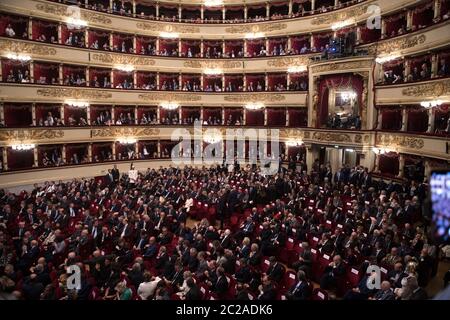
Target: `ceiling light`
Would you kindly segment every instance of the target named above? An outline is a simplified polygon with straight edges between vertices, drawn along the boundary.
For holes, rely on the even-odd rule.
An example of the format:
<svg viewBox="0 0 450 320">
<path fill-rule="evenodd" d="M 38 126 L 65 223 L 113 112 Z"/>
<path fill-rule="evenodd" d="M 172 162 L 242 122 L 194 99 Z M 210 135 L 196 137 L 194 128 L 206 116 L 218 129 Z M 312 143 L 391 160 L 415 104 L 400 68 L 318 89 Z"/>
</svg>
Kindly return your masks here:
<svg viewBox="0 0 450 320">
<path fill-rule="evenodd" d="M 134 70 L 134 66 L 132 65 L 126 64 L 128 65 L 119 65 L 115 66 L 115 69 L 126 72 L 132 72 Z"/>
<path fill-rule="evenodd" d="M 160 36 L 161 38 L 174 39 L 179 38 L 179 33 L 167 32 L 160 32 Z"/>
<path fill-rule="evenodd" d="M 264 33 L 260 32 L 254 32 L 252 33 L 247 33 L 245 36 L 246 39 L 253 39 L 262 38 L 266 35 Z"/>
<path fill-rule="evenodd" d="M 128 137 L 123 137 L 116 140 L 121 144 L 133 144 L 137 142 L 137 139 Z"/>
<path fill-rule="evenodd" d="M 422 101 L 420 104 L 421 106 L 426 108 L 430 108 L 434 107 L 439 106 L 444 102 L 440 100 L 433 100 L 431 101 Z"/>
<path fill-rule="evenodd" d="M 208 68 L 203 70 L 203 73 L 207 75 L 218 75 L 223 74 L 223 70 L 219 68 Z"/>
<path fill-rule="evenodd" d="M 224 4 L 223 0 L 205 0 L 204 2 L 204 6 L 209 7 L 220 6 Z"/>
<path fill-rule="evenodd" d="M 307 67 L 304 65 L 300 65 L 298 66 L 290 66 L 287 71 L 289 73 L 298 73 L 303 72 L 307 70 Z"/>
<path fill-rule="evenodd" d="M 164 102 L 160 104 L 160 107 L 167 110 L 174 110 L 178 108 L 179 106 L 179 104 L 174 102 Z"/>
<path fill-rule="evenodd" d="M 85 101 L 79 101 L 69 100 L 64 102 L 66 103 L 64 104 L 74 107 L 78 107 L 82 108 L 87 107 L 90 105 L 89 102 Z"/>
<path fill-rule="evenodd" d="M 245 105 L 245 108 L 249 110 L 259 110 L 264 108 L 266 106 L 261 102 L 250 102 Z"/>
<path fill-rule="evenodd" d="M 24 62 L 29 61 L 31 60 L 31 56 L 22 54 L 9 53 L 6 57 L 9 59 L 14 60 L 16 60 Z"/>
<path fill-rule="evenodd" d="M 22 151 L 30 150 L 35 148 L 35 144 L 16 144 L 11 146 L 13 150 Z"/>
</svg>

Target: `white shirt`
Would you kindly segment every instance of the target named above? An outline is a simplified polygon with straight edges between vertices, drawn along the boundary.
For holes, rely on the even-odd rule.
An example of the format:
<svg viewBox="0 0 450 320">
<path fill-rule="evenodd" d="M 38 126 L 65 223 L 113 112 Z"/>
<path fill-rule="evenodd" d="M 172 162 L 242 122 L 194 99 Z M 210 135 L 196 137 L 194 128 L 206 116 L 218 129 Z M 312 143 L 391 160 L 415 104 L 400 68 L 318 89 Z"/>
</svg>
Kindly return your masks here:
<svg viewBox="0 0 450 320">
<path fill-rule="evenodd" d="M 149 298 L 147 297 L 153 296 L 156 290 L 157 286 L 157 285 L 161 279 L 162 278 L 156 277 L 154 281 L 146 282 L 141 283 L 138 288 L 137 292 L 139 296 L 140 296 L 142 300 L 146 300 Z"/>
</svg>

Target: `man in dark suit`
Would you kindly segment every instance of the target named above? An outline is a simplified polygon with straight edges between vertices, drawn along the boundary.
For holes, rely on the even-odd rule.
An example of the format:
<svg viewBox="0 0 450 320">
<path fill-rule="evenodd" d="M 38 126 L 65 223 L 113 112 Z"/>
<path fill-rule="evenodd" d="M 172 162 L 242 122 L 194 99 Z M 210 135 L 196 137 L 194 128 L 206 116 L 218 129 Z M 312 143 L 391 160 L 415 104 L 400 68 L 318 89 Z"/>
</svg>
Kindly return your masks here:
<svg viewBox="0 0 450 320">
<path fill-rule="evenodd" d="M 226 294 L 228 292 L 229 282 L 228 284 L 228 279 L 226 278 L 224 268 L 220 267 L 218 267 L 216 272 L 217 276 L 217 281 L 212 285 L 211 290 L 216 293 L 219 297 L 219 298 L 223 298 Z"/>
<path fill-rule="evenodd" d="M 236 273 L 235 276 L 237 281 L 241 283 L 248 283 L 251 281 L 252 277 L 252 272 L 250 268 L 247 263 L 246 259 L 242 258 L 239 261 L 239 269 Z"/>
<path fill-rule="evenodd" d="M 276 293 L 273 285 L 271 281 L 268 276 L 263 276 L 262 280 L 262 284 L 258 288 L 260 293 L 258 296 L 258 300 L 274 300 L 276 297 Z"/>
<path fill-rule="evenodd" d="M 323 289 L 328 290 L 328 289 L 336 287 L 337 284 L 340 279 L 345 276 L 345 268 L 343 264 L 342 265 L 342 261 L 341 256 L 337 255 L 333 257 L 333 260 L 325 270 L 323 275 L 320 281 L 320 287 Z"/>
<path fill-rule="evenodd" d="M 114 184 L 117 184 L 119 181 L 120 177 L 120 173 L 117 167 L 117 165 L 114 165 L 113 169 L 111 171 L 113 178 Z"/>
<path fill-rule="evenodd" d="M 266 274 L 268 275 L 269 279 L 278 283 L 280 282 L 284 274 L 285 270 L 285 268 L 281 264 L 277 262 L 277 261 L 274 255 L 269 258 L 270 264 Z"/>
<path fill-rule="evenodd" d="M 159 252 L 156 258 L 155 267 L 159 272 L 163 272 L 165 268 L 166 268 L 169 261 L 169 257 L 166 251 L 166 247 L 165 246 L 161 246 L 159 249 Z"/>
<path fill-rule="evenodd" d="M 184 300 L 201 300 L 201 293 L 198 287 L 192 278 L 190 278 L 186 280 L 186 284 L 189 289 L 185 295 L 184 298 Z"/>
<path fill-rule="evenodd" d="M 306 276 L 305 272 L 300 270 L 297 274 L 297 283 L 290 288 L 286 295 L 287 300 L 306 300 L 309 296 L 309 285 L 307 281 L 306 280 Z"/>
<path fill-rule="evenodd" d="M 311 251 L 307 242 L 303 242 L 302 245 L 303 250 L 300 254 L 299 256 L 299 260 L 293 263 L 293 268 L 297 271 L 303 270 L 308 276 L 311 272 L 312 262 L 312 258 Z"/>
</svg>

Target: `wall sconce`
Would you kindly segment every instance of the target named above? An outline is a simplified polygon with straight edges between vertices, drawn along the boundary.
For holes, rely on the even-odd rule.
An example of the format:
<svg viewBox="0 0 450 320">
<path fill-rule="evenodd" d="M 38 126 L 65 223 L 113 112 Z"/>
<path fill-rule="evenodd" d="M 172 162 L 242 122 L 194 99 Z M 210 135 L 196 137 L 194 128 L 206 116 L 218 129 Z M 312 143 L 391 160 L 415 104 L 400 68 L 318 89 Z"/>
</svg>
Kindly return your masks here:
<svg viewBox="0 0 450 320">
<path fill-rule="evenodd" d="M 115 66 L 115 69 L 126 72 L 130 72 L 134 71 L 134 66 L 132 65 L 119 65 Z"/>
<path fill-rule="evenodd" d="M 137 139 L 128 137 L 123 137 L 116 140 L 121 144 L 127 144 L 127 145 L 136 143 L 137 141 Z"/>
<path fill-rule="evenodd" d="M 246 39 L 253 39 L 262 38 L 266 35 L 262 32 L 254 32 L 250 33 L 247 33 L 245 36 Z"/>
<path fill-rule="evenodd" d="M 387 148 L 382 147 L 382 148 L 373 147 L 372 150 L 375 153 L 380 155 L 392 152 L 396 152 L 395 151 Z"/>
<path fill-rule="evenodd" d="M 205 0 L 204 2 L 204 6 L 209 7 L 220 6 L 224 4 L 223 0 Z"/>
<path fill-rule="evenodd" d="M 222 141 L 222 136 L 220 135 L 207 135 L 203 137 L 203 141 L 207 143 L 212 144 L 218 143 Z"/>
<path fill-rule="evenodd" d="M 30 150 L 35 148 L 35 144 L 16 144 L 11 146 L 13 150 L 20 151 L 25 151 Z"/>
<path fill-rule="evenodd" d="M 70 106 L 75 107 L 83 108 L 88 107 L 90 106 L 89 102 L 85 101 L 73 101 L 69 100 L 64 102 L 66 103 L 65 104 Z"/>
<path fill-rule="evenodd" d="M 401 55 L 389 55 L 385 56 L 380 56 L 375 59 L 376 63 L 382 64 L 396 59 L 401 57 Z"/>
<path fill-rule="evenodd" d="M 264 108 L 266 106 L 261 102 L 250 102 L 252 103 L 247 103 L 245 106 L 246 109 L 251 110 L 259 110 Z"/>
<path fill-rule="evenodd" d="M 70 17 L 66 19 L 66 22 L 70 30 L 70 28 L 72 28 L 79 29 L 85 27 L 89 26 L 88 25 L 87 21 L 80 19 L 72 17 Z"/>
<path fill-rule="evenodd" d="M 432 108 L 438 106 L 439 106 L 444 102 L 440 100 L 433 100 L 431 101 L 423 101 L 419 104 L 423 107 L 428 108 Z"/>
<path fill-rule="evenodd" d="M 353 19 L 349 19 L 347 20 L 338 22 L 332 25 L 331 27 L 333 31 L 336 31 L 350 25 L 354 23 L 354 21 Z"/>
<path fill-rule="evenodd" d="M 296 139 L 294 140 L 290 140 L 285 143 L 287 147 L 297 147 L 302 145 L 305 143 L 300 139 Z"/>
<path fill-rule="evenodd" d="M 26 62 L 31 60 L 31 56 L 22 54 L 10 53 L 6 55 L 7 58 L 13 60 L 21 61 L 22 62 Z"/>
<path fill-rule="evenodd" d="M 290 73 L 298 73 L 305 72 L 307 69 L 307 67 L 303 65 L 299 65 L 301 66 L 292 66 L 288 68 L 287 72 Z"/>
<path fill-rule="evenodd" d="M 179 33 L 167 32 L 160 32 L 160 37 L 162 38 L 171 39 L 175 39 L 179 38 Z"/>
<path fill-rule="evenodd" d="M 178 108 L 179 106 L 179 104 L 174 102 L 164 102 L 160 104 L 160 107 L 166 110 L 174 110 Z"/>
</svg>

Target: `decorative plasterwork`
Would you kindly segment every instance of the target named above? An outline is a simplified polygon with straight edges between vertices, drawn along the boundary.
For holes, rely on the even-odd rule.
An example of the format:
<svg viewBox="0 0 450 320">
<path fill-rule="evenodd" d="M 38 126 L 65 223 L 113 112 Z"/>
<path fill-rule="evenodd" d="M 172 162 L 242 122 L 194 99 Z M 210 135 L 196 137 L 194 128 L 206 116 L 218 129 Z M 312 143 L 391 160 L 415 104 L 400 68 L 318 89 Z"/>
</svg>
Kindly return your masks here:
<svg viewBox="0 0 450 320">
<path fill-rule="evenodd" d="M 371 60 L 363 60 L 361 61 L 339 62 L 320 65 L 314 66 L 311 67 L 314 73 L 333 71 L 339 70 L 346 71 L 353 69 L 369 68 L 373 65 Z"/>
<path fill-rule="evenodd" d="M 106 128 L 102 129 L 91 129 L 91 137 L 100 137 L 104 138 L 109 137 L 128 137 L 126 136 L 135 137 L 140 137 L 155 136 L 159 135 L 160 131 L 159 129 L 151 128 Z"/>
<path fill-rule="evenodd" d="M 314 132 L 312 136 L 312 140 L 314 140 L 322 142 L 344 142 L 351 143 L 352 141 L 351 136 L 348 134 L 340 133 L 320 132 Z"/>
<path fill-rule="evenodd" d="M 46 97 L 60 98 L 79 99 L 108 99 L 112 97 L 112 94 L 106 91 L 90 89 L 79 89 L 57 88 L 47 88 L 43 89 L 38 89 L 37 92 L 38 95 Z"/>
<path fill-rule="evenodd" d="M 272 59 L 267 61 L 267 65 L 272 67 L 276 67 L 280 68 L 296 66 L 306 66 L 308 65 L 310 61 L 309 57 L 299 57 L 295 58 L 291 57 L 284 57 L 286 58 L 276 59 Z"/>
<path fill-rule="evenodd" d="M 386 147 L 397 148 L 399 147 L 417 149 L 422 149 L 424 146 L 424 141 L 423 139 L 407 136 L 402 136 L 387 134 L 378 134 L 376 140 L 376 144 Z"/>
<path fill-rule="evenodd" d="M 358 19 L 358 17 L 367 13 L 368 4 L 362 5 L 357 7 L 346 9 L 341 10 L 337 12 L 328 14 L 322 15 L 313 19 L 311 23 L 314 25 L 332 24 L 338 21 L 344 21 L 350 19 Z"/>
<path fill-rule="evenodd" d="M 151 66 L 155 65 L 155 60 L 150 58 L 130 56 L 124 55 L 109 54 L 99 53 L 96 53 L 92 54 L 92 60 L 97 61 L 99 61 L 105 63 L 120 64 L 143 65 Z"/>
<path fill-rule="evenodd" d="M 309 135 L 309 132 L 301 131 L 303 130 L 297 129 L 286 129 L 284 130 L 280 130 L 280 137 L 286 139 L 303 139 L 308 132 Z"/>
<path fill-rule="evenodd" d="M 239 61 L 220 61 L 216 62 L 212 61 L 199 61 L 193 60 L 191 61 L 185 61 L 183 65 L 184 67 L 191 68 L 209 68 L 213 69 L 215 68 L 230 69 L 241 68 L 243 67 L 243 63 Z"/>
<path fill-rule="evenodd" d="M 56 55 L 56 49 L 49 47 L 46 45 L 41 45 L 24 42 L 14 41 L 10 40 L 0 39 L 0 51 L 6 52 L 17 53 L 25 53 L 44 56 Z"/>
<path fill-rule="evenodd" d="M 138 97 L 139 99 L 147 101 L 170 101 L 174 102 L 179 101 L 200 101 L 201 99 L 201 95 L 195 94 L 185 94 L 165 93 L 150 93 L 146 94 L 140 94 Z"/>
<path fill-rule="evenodd" d="M 238 33 L 248 33 L 269 32 L 283 30 L 287 28 L 287 24 L 285 23 L 265 23 L 267 24 L 246 25 L 234 26 L 226 28 L 225 31 L 227 33 L 237 34 Z"/>
<path fill-rule="evenodd" d="M 29 141 L 55 139 L 64 137 L 64 130 L 35 129 L 29 129 L 27 130 L 0 130 L 0 141 L 20 142 L 24 142 Z"/>
<path fill-rule="evenodd" d="M 201 32 L 199 27 L 191 26 L 180 25 L 167 23 L 160 23 L 144 22 L 140 22 L 135 25 L 138 29 L 156 32 L 165 32 L 184 33 L 182 34 L 191 33 L 197 33 Z"/>
<path fill-rule="evenodd" d="M 425 97 L 438 97 L 442 95 L 450 94 L 450 80 L 446 79 L 438 82 L 419 84 L 406 88 L 402 90 L 402 95 L 406 96 Z"/>
<path fill-rule="evenodd" d="M 252 93 L 254 94 L 244 94 L 228 95 L 224 97 L 225 102 L 226 101 L 233 102 L 242 102 L 240 103 L 252 101 L 253 102 L 276 102 L 285 100 L 285 96 L 281 94 L 258 93 Z"/>
<path fill-rule="evenodd" d="M 69 9 L 71 7 L 61 5 L 53 4 L 49 4 L 45 3 L 45 4 L 40 3 L 36 5 L 37 10 L 42 11 L 46 13 L 64 17 L 69 17 L 73 16 L 73 10 Z M 110 25 L 112 23 L 111 19 L 106 16 L 105 15 L 93 12 L 89 12 L 81 10 L 81 16 L 80 18 L 89 22 L 93 23 Z"/>
<path fill-rule="evenodd" d="M 408 36 L 398 39 L 389 40 L 375 43 L 377 44 L 371 45 L 368 49 L 370 54 L 377 54 L 384 53 L 386 54 L 410 48 L 422 44 L 427 40 L 425 34 L 421 34 L 423 35 Z"/>
</svg>

